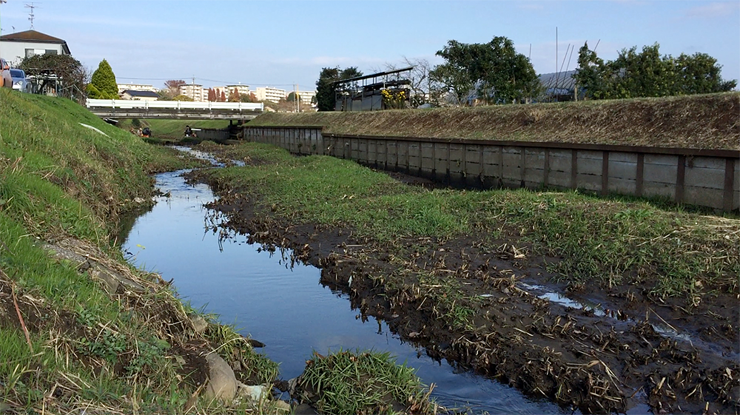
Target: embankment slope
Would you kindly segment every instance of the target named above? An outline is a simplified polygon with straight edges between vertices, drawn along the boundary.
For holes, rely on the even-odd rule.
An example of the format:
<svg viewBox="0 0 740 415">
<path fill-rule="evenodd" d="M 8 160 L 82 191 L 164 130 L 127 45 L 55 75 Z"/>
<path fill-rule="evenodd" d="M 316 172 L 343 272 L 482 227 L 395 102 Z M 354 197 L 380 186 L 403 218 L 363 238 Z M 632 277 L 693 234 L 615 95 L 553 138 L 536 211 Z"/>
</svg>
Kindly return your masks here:
<svg viewBox="0 0 740 415">
<path fill-rule="evenodd" d="M 266 113 L 249 122 L 250 126 L 322 126 L 325 133 L 377 136 L 399 136 L 517 141 L 553 142 L 710 149 L 740 149 L 740 92 L 661 98 L 643 98 L 639 99 L 477 107 L 473 108 L 442 108 L 423 110 L 402 110 L 367 112 L 327 112 L 291 114 L 285 113 Z"/>
</svg>

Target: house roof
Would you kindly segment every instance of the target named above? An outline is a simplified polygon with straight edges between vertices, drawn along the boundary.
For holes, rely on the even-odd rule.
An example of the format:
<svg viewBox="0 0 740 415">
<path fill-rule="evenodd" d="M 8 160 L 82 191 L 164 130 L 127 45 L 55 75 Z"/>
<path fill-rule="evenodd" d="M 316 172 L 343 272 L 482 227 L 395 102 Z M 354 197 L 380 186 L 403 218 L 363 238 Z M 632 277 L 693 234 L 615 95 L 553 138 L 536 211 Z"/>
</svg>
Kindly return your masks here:
<svg viewBox="0 0 740 415">
<path fill-rule="evenodd" d="M 159 96 L 158 94 L 152 91 L 127 90 L 123 90 L 122 94 L 128 94 L 129 96 L 136 97 L 141 97 L 158 98 Z"/>
<path fill-rule="evenodd" d="M 545 88 L 548 89 L 552 88 L 557 89 L 568 89 L 572 90 L 575 86 L 575 81 L 573 75 L 577 72 L 574 70 L 573 70 L 556 73 L 551 73 L 543 74 L 539 75 L 540 81 Z"/>
<path fill-rule="evenodd" d="M 65 53 L 71 54 L 66 41 L 34 30 L 28 30 L 26 31 L 13 33 L 2 36 L 0 36 L 0 41 L 17 42 L 29 42 L 40 43 L 61 44 Z"/>
</svg>

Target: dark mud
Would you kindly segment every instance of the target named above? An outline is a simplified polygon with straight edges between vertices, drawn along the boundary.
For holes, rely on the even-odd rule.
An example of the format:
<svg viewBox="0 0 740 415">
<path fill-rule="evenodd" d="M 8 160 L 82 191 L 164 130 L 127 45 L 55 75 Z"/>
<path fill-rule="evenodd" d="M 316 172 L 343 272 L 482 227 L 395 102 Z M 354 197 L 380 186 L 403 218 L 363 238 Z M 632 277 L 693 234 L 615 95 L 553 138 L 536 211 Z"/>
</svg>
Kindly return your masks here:
<svg viewBox="0 0 740 415">
<path fill-rule="evenodd" d="M 738 297 L 726 293 L 698 304 L 688 304 L 682 299 L 654 299 L 645 287 L 624 284 L 610 287 L 584 286 L 572 292 L 554 283 L 544 264 L 558 259 L 531 256 L 527 247 L 515 248 L 503 240 L 497 246 L 484 245 L 484 235 L 470 234 L 463 238 L 441 241 L 430 238 L 396 241 L 393 247 L 354 237 L 351 229 L 292 223 L 259 208 L 248 189 L 223 189 L 213 181 L 210 185 L 221 198 L 210 206 L 227 214 L 228 227 L 263 245 L 294 249 L 295 259 L 321 268 L 321 283 L 349 294 L 353 308 L 359 309 L 364 317 L 382 317 L 402 339 L 423 345 L 430 356 L 519 388 L 522 392 L 590 413 L 622 413 L 637 405 L 649 404 L 654 413 L 738 413 L 740 409 L 740 350 L 738 331 Z M 394 175 L 398 179 L 414 184 L 434 186 L 418 179 Z M 207 176 L 194 172 L 189 179 L 209 182 Z"/>
</svg>

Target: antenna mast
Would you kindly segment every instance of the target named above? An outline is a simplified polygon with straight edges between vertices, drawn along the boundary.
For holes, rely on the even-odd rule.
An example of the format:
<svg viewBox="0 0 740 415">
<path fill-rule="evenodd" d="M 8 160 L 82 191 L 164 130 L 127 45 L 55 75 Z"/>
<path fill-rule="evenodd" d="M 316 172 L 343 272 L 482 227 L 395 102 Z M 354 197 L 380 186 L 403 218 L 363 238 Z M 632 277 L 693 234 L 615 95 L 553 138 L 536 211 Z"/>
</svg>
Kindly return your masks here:
<svg viewBox="0 0 740 415">
<path fill-rule="evenodd" d="M 30 29 L 33 30 L 34 28 L 33 24 L 35 16 L 34 11 L 34 9 L 38 7 L 34 5 L 34 1 L 33 3 L 32 1 L 30 5 L 28 4 L 25 5 L 25 8 L 28 8 L 32 11 L 30 11 L 28 20 L 31 22 Z"/>
</svg>

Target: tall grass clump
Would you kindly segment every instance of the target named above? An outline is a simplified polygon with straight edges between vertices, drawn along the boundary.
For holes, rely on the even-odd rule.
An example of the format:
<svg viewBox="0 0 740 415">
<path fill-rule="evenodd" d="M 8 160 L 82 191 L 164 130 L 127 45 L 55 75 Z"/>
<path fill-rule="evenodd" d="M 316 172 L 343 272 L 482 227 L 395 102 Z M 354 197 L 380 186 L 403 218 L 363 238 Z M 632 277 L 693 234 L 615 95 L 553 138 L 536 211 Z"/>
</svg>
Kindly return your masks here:
<svg viewBox="0 0 740 415">
<path fill-rule="evenodd" d="M 432 413 L 428 398 L 420 381 L 411 367 L 396 364 L 390 354 L 371 351 L 361 352 L 340 351 L 326 356 L 315 353 L 307 363 L 304 373 L 299 378 L 298 383 L 302 400 L 312 403 L 321 413 L 336 414 L 360 414 L 371 413 L 376 414 L 405 413 L 423 414 Z"/>
</svg>

